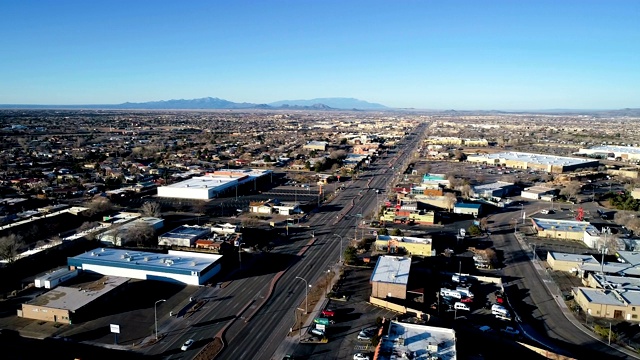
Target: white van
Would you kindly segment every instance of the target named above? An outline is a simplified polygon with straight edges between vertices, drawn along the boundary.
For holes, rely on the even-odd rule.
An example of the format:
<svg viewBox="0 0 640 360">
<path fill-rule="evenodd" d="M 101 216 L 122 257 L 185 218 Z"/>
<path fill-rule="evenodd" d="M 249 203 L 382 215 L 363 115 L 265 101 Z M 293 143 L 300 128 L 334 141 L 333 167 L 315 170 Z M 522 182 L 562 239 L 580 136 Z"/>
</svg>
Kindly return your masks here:
<svg viewBox="0 0 640 360">
<path fill-rule="evenodd" d="M 506 321 L 512 321 L 511 315 L 507 313 L 507 315 L 506 316 L 497 314 L 495 314 L 495 318 L 499 320 Z"/>
<path fill-rule="evenodd" d="M 462 295 L 470 298 L 474 298 L 474 295 L 468 288 L 458 287 L 456 289 L 457 293 L 458 292 L 462 294 Z"/>
<path fill-rule="evenodd" d="M 491 309 L 493 315 L 498 315 L 506 317 L 510 317 L 510 312 L 502 306 L 500 305 L 494 304 Z"/>
<path fill-rule="evenodd" d="M 458 310 L 462 310 L 469 311 L 471 310 L 469 306 L 467 304 L 460 302 L 456 302 L 454 305 L 454 309 Z"/>
<path fill-rule="evenodd" d="M 448 296 L 456 299 L 460 299 L 462 298 L 462 294 L 461 293 L 457 291 L 444 288 L 441 288 L 440 292 L 440 296 Z"/>
<path fill-rule="evenodd" d="M 452 281 L 456 283 L 463 282 L 467 281 L 467 280 L 466 276 L 455 274 L 453 274 L 452 277 Z"/>
</svg>

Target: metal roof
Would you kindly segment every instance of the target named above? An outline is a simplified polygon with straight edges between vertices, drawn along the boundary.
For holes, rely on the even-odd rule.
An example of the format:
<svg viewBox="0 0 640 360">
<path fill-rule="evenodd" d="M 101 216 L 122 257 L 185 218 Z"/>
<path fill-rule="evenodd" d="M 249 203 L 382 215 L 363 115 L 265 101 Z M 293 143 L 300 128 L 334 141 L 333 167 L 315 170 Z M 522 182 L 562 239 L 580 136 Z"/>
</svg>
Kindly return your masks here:
<svg viewBox="0 0 640 360">
<path fill-rule="evenodd" d="M 27 302 L 26 304 L 36 306 L 76 311 L 101 296 L 115 289 L 130 280 L 128 278 L 113 276 L 107 276 L 90 284 L 85 285 L 81 288 L 75 287 L 68 287 L 60 286 L 45 293 Z"/>
<path fill-rule="evenodd" d="M 68 259 L 68 265 L 82 267 L 83 264 L 90 264 L 110 267 L 162 272 L 177 274 L 186 274 L 190 275 L 194 272 L 202 272 L 220 259 L 222 255 L 194 253 L 179 251 L 172 251 L 168 254 L 134 251 L 110 248 L 99 248 Z"/>
<path fill-rule="evenodd" d="M 568 253 L 552 252 L 548 252 L 548 256 L 552 257 L 554 260 L 561 261 L 566 261 L 578 263 L 586 263 L 599 264 L 599 262 L 595 259 L 593 255 L 572 254 Z"/>
<path fill-rule="evenodd" d="M 182 225 L 174 229 L 159 236 L 159 238 L 182 239 L 191 239 L 196 237 L 208 235 L 211 231 L 210 227 Z"/>
<path fill-rule="evenodd" d="M 586 160 L 581 158 L 577 158 L 560 156 L 518 152 L 503 152 L 500 153 L 477 155 L 472 156 L 475 158 L 496 159 L 505 160 L 513 160 L 542 165 L 559 165 L 568 166 L 588 163 L 595 162 L 591 159 Z"/>
<path fill-rule="evenodd" d="M 402 285 L 406 285 L 408 282 L 409 273 L 411 265 L 411 258 L 407 258 L 395 256 L 382 256 L 379 257 L 371 277 L 371 282 L 377 282 L 390 283 Z"/>
<path fill-rule="evenodd" d="M 599 233 L 596 227 L 587 222 L 580 221 L 562 220 L 549 219 L 537 218 L 532 219 L 536 226 L 546 231 L 553 230 L 559 231 L 572 232 L 582 232 L 586 231 L 592 234 L 598 235 Z"/>
<path fill-rule="evenodd" d="M 618 251 L 617 254 L 618 258 L 624 262 L 633 265 L 639 265 L 640 263 L 640 252 L 634 251 Z"/>
<path fill-rule="evenodd" d="M 640 154 L 640 147 L 622 146 L 606 145 L 602 145 L 604 146 L 598 146 L 592 147 L 587 150 L 590 150 L 608 152 L 624 153 L 633 154 Z"/>
</svg>

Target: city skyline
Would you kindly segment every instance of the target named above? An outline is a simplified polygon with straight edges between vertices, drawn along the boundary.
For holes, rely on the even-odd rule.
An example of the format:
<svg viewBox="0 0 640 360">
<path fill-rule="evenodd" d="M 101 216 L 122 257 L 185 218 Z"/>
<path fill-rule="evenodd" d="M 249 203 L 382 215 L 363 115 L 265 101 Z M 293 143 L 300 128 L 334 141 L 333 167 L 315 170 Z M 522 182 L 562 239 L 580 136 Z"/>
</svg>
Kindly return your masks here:
<svg viewBox="0 0 640 360">
<path fill-rule="evenodd" d="M 640 28 L 636 23 L 640 3 L 633 1 L 581 1 L 514 3 L 506 1 L 398 2 L 385 1 L 321 2 L 275 1 L 265 3 L 202 1 L 185 4 L 164 1 L 91 3 L 75 1 L 44 3 L 29 1 L 4 3 L 5 22 L 0 23 L 0 48 L 0 104 L 33 104 L 56 105 L 108 104 L 216 97 L 235 102 L 268 103 L 275 101 L 332 97 L 354 98 L 395 108 L 494 110 L 541 109 L 615 109 L 640 107 L 640 53 L 632 46 L 640 40 Z"/>
</svg>

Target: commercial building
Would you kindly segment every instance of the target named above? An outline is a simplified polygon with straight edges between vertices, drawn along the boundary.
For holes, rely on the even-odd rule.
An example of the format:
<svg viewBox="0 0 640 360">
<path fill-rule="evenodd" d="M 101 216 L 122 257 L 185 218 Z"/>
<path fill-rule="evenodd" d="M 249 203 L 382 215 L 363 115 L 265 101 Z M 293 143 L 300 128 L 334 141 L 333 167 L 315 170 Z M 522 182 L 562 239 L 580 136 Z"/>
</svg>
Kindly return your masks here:
<svg viewBox="0 0 640 360">
<path fill-rule="evenodd" d="M 612 158 L 615 159 L 617 158 L 624 161 L 629 161 L 636 162 L 640 161 L 640 147 L 622 146 L 604 145 L 602 146 L 597 146 L 590 148 L 583 148 L 579 150 L 578 155 L 583 155 L 592 157 L 596 157 L 608 159 Z"/>
<path fill-rule="evenodd" d="M 310 141 L 302 147 L 305 149 L 311 150 L 326 151 L 328 144 L 326 141 Z"/>
<path fill-rule="evenodd" d="M 372 290 L 371 296 L 380 299 L 406 299 L 407 293 L 407 287 L 411 265 L 411 258 L 395 256 L 380 256 L 375 267 L 370 279 Z"/>
<path fill-rule="evenodd" d="M 478 185 L 470 187 L 472 188 L 471 195 L 475 197 L 486 198 L 501 198 L 509 196 L 516 195 L 519 191 L 519 187 L 515 186 L 514 183 L 499 181 L 491 183 Z"/>
<path fill-rule="evenodd" d="M 66 268 L 61 268 L 63 269 L 58 269 L 50 273 L 35 279 L 34 284 L 36 288 L 43 288 L 50 289 L 54 288 L 60 284 L 77 276 L 78 274 L 78 270 L 70 270 Z"/>
<path fill-rule="evenodd" d="M 163 227 L 164 223 L 163 219 L 152 217 L 140 217 L 130 221 L 121 223 L 121 225 L 115 225 L 115 227 L 96 236 L 97 240 L 105 244 L 117 246 L 122 246 L 132 239 L 131 231 L 135 232 L 135 228 L 138 226 L 147 226 L 156 231 Z"/>
<path fill-rule="evenodd" d="M 430 225 L 434 224 L 435 214 L 433 211 L 416 210 L 402 209 L 390 208 L 385 209 L 380 218 L 381 222 L 387 223 L 410 224 L 408 223 L 423 225 Z"/>
<path fill-rule="evenodd" d="M 158 237 L 158 245 L 163 246 L 171 246 L 194 247 L 196 240 L 207 237 L 211 232 L 210 228 L 205 226 L 187 225 L 183 225 L 163 234 Z"/>
<path fill-rule="evenodd" d="M 433 256 L 432 251 L 432 238 L 422 238 L 398 236 L 378 235 L 374 244 L 377 251 L 382 251 L 391 254 L 405 253 L 403 254 L 422 256 Z"/>
<path fill-rule="evenodd" d="M 553 188 L 546 187 L 540 186 L 535 186 L 526 188 L 521 192 L 520 196 L 524 198 L 530 199 L 537 200 L 545 199 L 549 197 L 553 198 L 557 192 L 557 189 Z"/>
<path fill-rule="evenodd" d="M 99 306 L 106 304 L 115 294 L 125 287 L 129 280 L 128 278 L 109 276 L 79 287 L 66 287 L 60 286 L 34 298 L 23 304 L 20 310 L 18 310 L 18 316 L 37 320 L 71 324 L 80 320 L 91 318 L 91 312 Z"/>
<path fill-rule="evenodd" d="M 553 252 L 549 251 L 547 254 L 547 262 L 550 268 L 555 271 L 572 272 L 577 272 L 579 267 L 586 263 L 597 265 L 600 263 L 591 255 L 587 255 Z"/>
<path fill-rule="evenodd" d="M 482 205 L 478 203 L 456 203 L 453 208 L 453 212 L 456 214 L 471 215 L 475 217 L 481 216 L 482 212 Z"/>
<path fill-rule="evenodd" d="M 248 169 L 230 169 L 218 171 L 201 176 L 194 177 L 174 184 L 159 187 L 157 196 L 162 197 L 186 199 L 199 200 L 207 200 L 215 198 L 224 193 L 237 190 L 238 186 L 249 183 L 254 182 L 254 189 L 258 179 L 273 175 L 271 170 Z"/>
<path fill-rule="evenodd" d="M 136 251 L 128 251 L 120 249 L 106 248 L 100 248 L 68 259 L 67 263 L 70 269 L 78 269 L 103 275 L 127 277 L 139 279 L 164 281 L 192 285 L 202 285 L 219 272 L 221 268 L 220 260 L 223 256 L 219 255 L 193 252 L 175 251 L 170 250 L 167 254 Z"/>
<path fill-rule="evenodd" d="M 531 218 L 533 228 L 537 233 L 538 238 L 539 237 L 582 241 L 588 246 L 592 248 L 597 248 L 601 240 L 600 233 L 596 227 L 587 222 L 579 221 L 533 218 Z"/>
<path fill-rule="evenodd" d="M 517 152 L 504 152 L 502 153 L 470 155 L 466 158 L 468 162 L 482 163 L 492 165 L 503 165 L 511 168 L 522 169 L 528 169 L 544 171 L 551 173 L 560 173 L 572 171 L 583 168 L 598 167 L 600 163 L 596 160 L 587 160 L 582 158 L 578 158 L 538 154 Z"/>
<path fill-rule="evenodd" d="M 382 336 L 374 353 L 374 360 L 417 359 L 429 359 L 452 360 L 457 359 L 456 340 L 456 334 L 454 329 L 444 328 L 391 321 L 389 325 L 387 333 Z"/>
<path fill-rule="evenodd" d="M 591 316 L 605 318 L 632 321 L 638 321 L 640 313 L 640 291 L 623 289 L 606 289 L 583 287 L 579 287 L 572 290 L 575 301 L 581 308 L 584 311 Z"/>
</svg>

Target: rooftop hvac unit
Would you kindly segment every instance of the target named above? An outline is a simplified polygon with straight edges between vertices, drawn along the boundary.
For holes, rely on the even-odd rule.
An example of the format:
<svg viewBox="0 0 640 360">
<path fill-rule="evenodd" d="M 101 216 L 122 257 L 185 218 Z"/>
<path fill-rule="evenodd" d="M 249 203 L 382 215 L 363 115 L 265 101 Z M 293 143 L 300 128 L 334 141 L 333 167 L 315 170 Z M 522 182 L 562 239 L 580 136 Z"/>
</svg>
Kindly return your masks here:
<svg viewBox="0 0 640 360">
<path fill-rule="evenodd" d="M 101 248 L 101 252 L 105 252 L 105 248 Z"/>
<path fill-rule="evenodd" d="M 146 256 L 143 258 L 145 262 L 149 261 L 149 257 L 147 256 Z"/>
<path fill-rule="evenodd" d="M 192 261 L 191 264 L 191 266 L 196 266 L 197 265 L 196 261 Z"/>
</svg>

